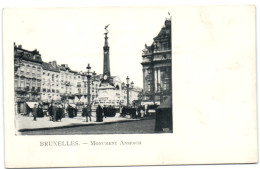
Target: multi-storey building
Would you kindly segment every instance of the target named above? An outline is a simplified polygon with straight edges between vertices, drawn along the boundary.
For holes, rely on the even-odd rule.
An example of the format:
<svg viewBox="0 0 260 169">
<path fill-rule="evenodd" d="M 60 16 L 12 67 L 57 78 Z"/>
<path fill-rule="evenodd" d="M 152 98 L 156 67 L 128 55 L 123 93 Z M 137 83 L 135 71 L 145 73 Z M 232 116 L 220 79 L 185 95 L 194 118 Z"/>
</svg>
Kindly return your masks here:
<svg viewBox="0 0 260 169">
<path fill-rule="evenodd" d="M 57 101 L 61 99 L 60 96 L 60 73 L 59 68 L 56 62 L 57 61 L 53 61 L 48 63 L 44 62 L 43 63 L 42 68 L 43 66 L 42 79 L 42 91 L 41 100 L 45 102 Z"/>
<path fill-rule="evenodd" d="M 77 72 L 70 69 L 68 65 L 66 64 L 61 64 L 61 66 L 59 66 L 60 74 L 60 94 L 63 101 L 63 99 L 67 100 L 69 99 L 72 103 L 75 98 L 74 94 L 75 89 L 74 84 L 75 84 L 74 82 L 76 78 L 76 76 L 74 76 Z"/>
<path fill-rule="evenodd" d="M 154 102 L 159 103 L 163 101 L 172 94 L 171 71 L 171 65 L 172 67 L 171 60 L 172 56 L 171 43 L 171 18 L 166 20 L 164 25 L 157 36 L 153 38 L 153 42 L 151 46 L 144 45 L 146 46 L 143 52 L 142 56 L 143 60 L 142 59 L 143 73 L 143 83 L 144 95 L 143 100 L 147 102 Z"/>
<path fill-rule="evenodd" d="M 14 44 L 14 79 L 15 99 L 15 104 L 16 112 L 21 113 L 27 113 L 27 109 L 26 102 L 36 102 L 41 100 L 41 89 L 42 69 L 42 61 L 41 54 L 36 49 L 33 51 L 24 50 L 20 44 L 18 47 Z"/>
</svg>

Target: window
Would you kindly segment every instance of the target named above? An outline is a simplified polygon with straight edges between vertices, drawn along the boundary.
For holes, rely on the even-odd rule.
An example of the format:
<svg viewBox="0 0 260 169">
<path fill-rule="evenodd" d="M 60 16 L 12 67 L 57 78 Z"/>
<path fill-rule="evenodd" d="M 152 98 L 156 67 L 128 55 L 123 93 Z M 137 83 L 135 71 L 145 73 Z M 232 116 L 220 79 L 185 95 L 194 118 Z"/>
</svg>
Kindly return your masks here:
<svg viewBox="0 0 260 169">
<path fill-rule="evenodd" d="M 147 91 L 151 91 L 151 82 L 149 80 L 147 86 Z"/>
<path fill-rule="evenodd" d="M 43 75 L 45 75 L 45 72 L 43 72 Z"/>
<path fill-rule="evenodd" d="M 36 82 L 34 81 L 32 81 L 32 91 L 35 91 L 36 87 Z"/>
<path fill-rule="evenodd" d="M 30 80 L 28 78 L 26 81 L 26 88 L 29 92 L 30 86 Z"/>
<path fill-rule="evenodd" d="M 19 87 L 18 86 L 18 80 L 19 79 L 15 78 L 14 85 L 15 88 Z"/>
<path fill-rule="evenodd" d="M 25 83 L 24 79 L 21 79 L 20 82 L 20 87 L 23 88 L 25 87 Z"/>
<path fill-rule="evenodd" d="M 30 69 L 31 68 L 27 67 L 26 72 L 27 75 L 29 75 L 30 71 Z"/>
<path fill-rule="evenodd" d="M 37 91 L 40 92 L 41 88 L 41 82 L 39 80 L 37 83 Z"/>
<path fill-rule="evenodd" d="M 32 75 L 35 75 L 35 69 L 32 69 Z M 27 68 L 27 70 L 28 70 L 28 69 Z M 28 73 L 28 72 L 27 71 L 27 73 Z"/>
<path fill-rule="evenodd" d="M 54 74 L 52 74 L 52 81 L 54 81 Z"/>
<path fill-rule="evenodd" d="M 22 66 L 20 70 L 22 74 L 24 71 L 24 67 Z"/>
<path fill-rule="evenodd" d="M 168 43 L 166 42 L 164 43 L 162 43 L 162 50 L 164 50 L 168 49 Z"/>
</svg>

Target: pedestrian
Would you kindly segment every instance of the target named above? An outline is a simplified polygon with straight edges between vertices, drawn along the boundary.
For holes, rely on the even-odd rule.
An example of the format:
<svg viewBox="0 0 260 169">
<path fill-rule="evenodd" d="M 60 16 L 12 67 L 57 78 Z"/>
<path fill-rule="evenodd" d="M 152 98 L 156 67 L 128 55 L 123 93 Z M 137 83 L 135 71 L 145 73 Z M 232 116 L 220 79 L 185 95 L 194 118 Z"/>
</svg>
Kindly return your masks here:
<svg viewBox="0 0 260 169">
<path fill-rule="evenodd" d="M 37 113 L 37 104 L 34 104 L 34 106 L 32 112 L 34 120 L 35 121 L 36 121 Z"/>
<path fill-rule="evenodd" d="M 78 110 L 77 105 L 74 110 L 74 117 L 77 117 L 77 114 Z"/>
<path fill-rule="evenodd" d="M 39 103 L 38 105 L 37 112 L 37 117 L 44 117 L 44 115 L 42 107 Z"/>
<path fill-rule="evenodd" d="M 133 107 L 131 107 L 131 112 L 133 120 L 134 119 L 136 119 L 136 109 Z"/>
<path fill-rule="evenodd" d="M 57 108 L 56 102 L 55 104 L 54 102 L 53 109 L 53 119 L 52 117 L 53 122 L 56 122 Z"/>
<path fill-rule="evenodd" d="M 82 108 L 82 117 L 85 117 L 87 113 L 87 109 L 85 103 Z"/>
<path fill-rule="evenodd" d="M 144 107 L 142 105 L 140 109 L 142 110 L 140 110 L 141 114 L 141 117 L 144 117 Z"/>
<path fill-rule="evenodd" d="M 60 120 L 61 123 L 62 115 L 62 110 L 61 105 L 58 105 L 57 108 L 56 117 L 56 121 Z"/>
<path fill-rule="evenodd" d="M 89 105 L 87 106 L 87 110 L 86 117 L 87 115 L 86 120 L 88 123 L 88 119 L 89 117 L 91 123 L 91 105 Z"/>
<path fill-rule="evenodd" d="M 148 105 L 145 105 L 145 117 L 148 113 Z"/>
<path fill-rule="evenodd" d="M 50 118 L 50 121 L 52 121 L 53 117 L 53 104 L 50 104 L 49 108 L 48 109 L 49 114 Z"/>
<path fill-rule="evenodd" d="M 96 110 L 96 121 L 98 122 L 102 122 L 103 120 L 103 111 L 101 106 L 99 104 Z"/>
<path fill-rule="evenodd" d="M 103 108 L 104 117 L 106 118 L 107 116 L 108 111 L 107 113 L 108 109 L 105 104 Z"/>
<path fill-rule="evenodd" d="M 125 117 L 126 115 L 126 108 L 127 107 L 123 106 L 122 111 L 122 117 Z"/>
<path fill-rule="evenodd" d="M 74 109 L 70 104 L 68 107 L 69 118 L 73 118 L 74 116 Z"/>
</svg>

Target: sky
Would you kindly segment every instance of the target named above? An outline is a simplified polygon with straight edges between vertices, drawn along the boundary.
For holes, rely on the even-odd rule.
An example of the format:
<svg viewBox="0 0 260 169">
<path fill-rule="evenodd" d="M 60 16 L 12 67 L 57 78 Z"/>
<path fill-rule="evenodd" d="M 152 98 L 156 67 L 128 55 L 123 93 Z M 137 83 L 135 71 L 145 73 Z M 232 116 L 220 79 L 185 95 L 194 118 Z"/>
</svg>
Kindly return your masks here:
<svg viewBox="0 0 260 169">
<path fill-rule="evenodd" d="M 166 8 L 154 7 L 145 8 L 143 7 L 113 7 L 105 8 L 89 7 L 87 8 L 57 8 L 17 9 L 12 13 L 9 22 L 11 29 L 13 41 L 18 45 L 21 44 L 24 49 L 31 50 L 37 49 L 41 54 L 43 61 L 48 62 L 54 60 L 59 64 L 68 64 L 72 70 L 81 71 L 86 71 L 87 64 L 90 63 L 92 70 L 98 73 L 103 73 L 103 53 L 105 26 L 109 24 L 108 42 L 110 47 L 110 67 L 112 76 L 119 76 L 122 81 L 126 81 L 127 75 L 136 86 L 143 87 L 142 67 L 141 63 L 142 59 L 142 50 L 144 49 L 145 43 L 149 45 L 153 42 L 153 38 L 157 35 L 164 24 L 166 18 L 171 10 Z"/>
</svg>

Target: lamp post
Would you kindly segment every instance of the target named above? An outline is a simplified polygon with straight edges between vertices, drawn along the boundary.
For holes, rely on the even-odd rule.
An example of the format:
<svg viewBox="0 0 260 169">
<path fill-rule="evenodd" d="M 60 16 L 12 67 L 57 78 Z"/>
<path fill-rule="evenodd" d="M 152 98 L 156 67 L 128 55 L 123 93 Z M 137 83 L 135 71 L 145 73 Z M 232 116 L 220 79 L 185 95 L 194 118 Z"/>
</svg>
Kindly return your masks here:
<svg viewBox="0 0 260 169">
<path fill-rule="evenodd" d="M 91 97 L 90 90 L 90 83 L 91 73 L 91 69 L 90 64 L 88 64 L 87 69 L 87 89 L 88 95 L 87 93 L 88 98 L 87 96 L 88 100 L 87 98 L 88 102 L 88 105 L 90 105 L 90 95 Z"/>
<path fill-rule="evenodd" d="M 157 47 L 157 45 L 155 41 L 151 46 L 151 53 L 152 51 L 151 58 L 151 62 L 152 76 L 152 83 L 151 87 L 152 95 L 153 104 L 155 104 L 155 85 L 154 70 L 154 51 Z"/>
<path fill-rule="evenodd" d="M 88 109 L 90 109 L 90 95 L 91 97 L 90 90 L 90 83 L 91 73 L 91 69 L 90 64 L 88 64 L 87 69 L 87 93 L 88 91 L 87 96 L 88 110 L 86 111 L 92 111 Z M 86 113 L 86 120 L 88 123 L 88 117 Z"/>
<path fill-rule="evenodd" d="M 132 80 L 130 89 L 133 89 L 134 83 Z M 130 95 L 132 102 L 131 100 L 132 105 L 133 104 L 133 100 L 132 100 L 133 96 L 133 93 L 131 93 L 131 97 Z M 134 104 L 134 106 L 135 106 L 135 105 Z"/>
<path fill-rule="evenodd" d="M 127 83 L 126 85 L 127 87 L 127 107 L 129 107 L 129 79 L 128 75 L 126 79 Z"/>
</svg>

